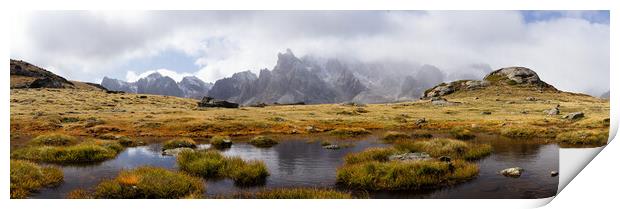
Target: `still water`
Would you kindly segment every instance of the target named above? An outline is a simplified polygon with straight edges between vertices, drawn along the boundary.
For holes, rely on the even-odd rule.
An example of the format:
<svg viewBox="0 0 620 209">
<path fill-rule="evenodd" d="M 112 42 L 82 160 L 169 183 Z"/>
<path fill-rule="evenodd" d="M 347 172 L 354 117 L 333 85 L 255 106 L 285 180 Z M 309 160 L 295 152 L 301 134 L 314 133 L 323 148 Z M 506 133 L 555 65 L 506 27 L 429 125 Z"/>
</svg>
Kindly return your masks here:
<svg viewBox="0 0 620 209">
<path fill-rule="evenodd" d="M 437 190 L 390 192 L 374 192 L 369 194 L 371 198 L 543 198 L 555 195 L 558 183 L 558 177 L 551 177 L 550 172 L 559 168 L 559 147 L 554 144 L 546 144 L 536 141 L 501 139 L 491 136 L 483 136 L 471 142 L 476 143 L 490 143 L 494 148 L 494 154 L 477 162 L 480 166 L 480 174 L 476 179 L 450 187 Z M 287 136 L 276 146 L 269 148 L 258 148 L 243 142 L 236 143 L 230 148 L 222 151 L 224 155 L 239 156 L 245 159 L 258 159 L 265 162 L 271 174 L 263 186 L 244 188 L 236 187 L 231 180 L 205 181 L 206 187 L 205 196 L 211 197 L 258 189 L 286 187 L 320 187 L 335 188 L 336 169 L 343 164 L 343 157 L 348 153 L 361 151 L 367 148 L 385 146 L 375 134 L 362 139 L 352 140 L 330 140 L 339 143 L 350 143 L 355 145 L 337 150 L 322 149 L 320 142 L 330 138 L 307 136 Z M 175 157 L 162 155 L 160 143 L 146 146 L 127 148 L 114 159 L 97 164 L 74 166 L 63 166 L 64 176 L 64 183 L 57 187 L 44 189 L 32 195 L 32 198 L 65 198 L 70 191 L 78 188 L 87 189 L 92 188 L 102 180 L 114 178 L 120 170 L 148 165 L 177 170 Z M 503 169 L 516 166 L 526 169 L 521 178 L 511 178 L 500 175 L 496 172 Z"/>
</svg>

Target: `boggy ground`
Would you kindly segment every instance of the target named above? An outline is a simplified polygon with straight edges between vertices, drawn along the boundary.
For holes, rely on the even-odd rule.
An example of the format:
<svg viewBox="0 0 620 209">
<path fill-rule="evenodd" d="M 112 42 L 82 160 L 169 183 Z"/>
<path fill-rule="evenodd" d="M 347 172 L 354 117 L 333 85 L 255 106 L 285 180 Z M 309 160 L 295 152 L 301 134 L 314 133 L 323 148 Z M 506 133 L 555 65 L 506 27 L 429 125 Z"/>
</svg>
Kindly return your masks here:
<svg viewBox="0 0 620 209">
<path fill-rule="evenodd" d="M 499 134 L 514 138 L 542 137 L 566 144 L 597 146 L 606 143 L 609 124 L 609 101 L 585 95 L 551 90 L 541 90 L 532 86 L 490 86 L 483 89 L 467 91 L 459 91 L 444 97 L 452 103 L 445 105 L 433 105 L 429 100 L 384 104 L 354 105 L 333 104 L 268 106 L 264 107 L 243 107 L 238 109 L 198 108 L 194 99 L 153 95 L 115 94 L 83 89 L 11 89 L 11 125 L 11 146 L 19 146 L 32 137 L 46 133 L 61 133 L 83 138 L 115 135 L 135 137 L 179 137 L 208 138 L 214 136 L 249 136 L 263 134 L 303 134 L 324 132 L 364 134 L 363 129 L 404 130 L 435 132 L 465 131 Z M 565 119 L 561 116 L 571 112 L 584 112 L 586 117 L 576 120 Z M 561 115 L 548 115 L 542 112 L 560 104 Z"/>
</svg>

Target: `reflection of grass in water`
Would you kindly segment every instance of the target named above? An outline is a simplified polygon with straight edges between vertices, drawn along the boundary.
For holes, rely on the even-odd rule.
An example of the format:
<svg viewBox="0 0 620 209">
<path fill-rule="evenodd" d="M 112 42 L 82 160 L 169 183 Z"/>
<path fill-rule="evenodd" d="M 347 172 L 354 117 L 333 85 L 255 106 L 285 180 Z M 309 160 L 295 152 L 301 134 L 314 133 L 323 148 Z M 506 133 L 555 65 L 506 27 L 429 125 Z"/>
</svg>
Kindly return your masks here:
<svg viewBox="0 0 620 209">
<path fill-rule="evenodd" d="M 342 192 L 330 189 L 310 188 L 280 188 L 276 189 L 262 190 L 255 192 L 248 192 L 238 193 L 226 198 L 237 198 L 260 199 L 351 199 L 352 197 L 350 193 Z"/>
<path fill-rule="evenodd" d="M 53 167 L 43 167 L 31 162 L 20 160 L 10 160 L 10 198 L 25 198 L 32 192 L 36 192 L 39 188 L 59 185 L 63 180 L 63 172 L 59 168 Z"/>
</svg>

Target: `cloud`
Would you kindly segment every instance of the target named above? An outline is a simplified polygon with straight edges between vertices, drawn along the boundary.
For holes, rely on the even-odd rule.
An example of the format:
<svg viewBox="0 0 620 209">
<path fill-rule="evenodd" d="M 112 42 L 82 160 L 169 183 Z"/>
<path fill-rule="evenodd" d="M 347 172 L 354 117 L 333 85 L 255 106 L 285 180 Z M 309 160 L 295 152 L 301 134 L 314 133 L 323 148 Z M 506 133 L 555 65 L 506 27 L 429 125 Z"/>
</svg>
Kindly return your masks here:
<svg viewBox="0 0 620 209">
<path fill-rule="evenodd" d="M 545 80 L 563 90 L 593 93 L 609 90 L 609 13 L 605 11 L 588 12 L 576 11 L 538 11 L 530 12 L 508 11 L 175 11 L 125 12 L 45 11 L 26 14 L 12 32 L 15 41 L 11 46 L 11 56 L 29 61 L 42 66 L 51 66 L 64 76 L 78 80 L 95 81 L 104 76 L 136 78 L 153 69 L 164 68 L 175 76 L 192 74 L 210 82 L 240 71 L 249 70 L 256 72 L 263 68 L 272 68 L 276 61 L 276 54 L 290 48 L 298 55 L 312 55 L 375 62 L 386 60 L 434 65 L 449 74 L 480 75 L 480 69 L 472 66 L 482 66 L 493 69 L 509 66 L 525 66 L 534 69 Z M 169 51 L 179 52 L 194 63 L 181 66 L 135 66 L 127 67 L 127 63 L 153 63 L 155 59 L 177 59 L 159 56 Z"/>
</svg>

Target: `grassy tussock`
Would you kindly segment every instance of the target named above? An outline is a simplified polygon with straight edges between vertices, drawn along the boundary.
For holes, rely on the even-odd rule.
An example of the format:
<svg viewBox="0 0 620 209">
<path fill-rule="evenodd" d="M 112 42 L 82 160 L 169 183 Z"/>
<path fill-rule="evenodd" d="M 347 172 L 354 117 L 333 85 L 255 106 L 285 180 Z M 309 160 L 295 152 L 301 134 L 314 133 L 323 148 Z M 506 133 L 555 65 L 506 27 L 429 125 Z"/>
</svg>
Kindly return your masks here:
<svg viewBox="0 0 620 209">
<path fill-rule="evenodd" d="M 228 136 L 214 136 L 210 139 L 210 143 L 213 147 L 218 148 L 227 148 L 231 146 L 231 138 Z"/>
<path fill-rule="evenodd" d="M 351 194 L 330 189 L 308 188 L 279 188 L 277 189 L 263 190 L 251 193 L 249 192 L 245 193 L 241 193 L 233 195 L 229 198 L 242 199 L 350 199 L 352 198 Z"/>
<path fill-rule="evenodd" d="M 74 137 L 62 134 L 58 134 L 54 133 L 52 134 L 48 134 L 40 135 L 31 140 L 29 144 L 39 146 L 64 146 L 77 144 L 78 140 Z"/>
<path fill-rule="evenodd" d="M 530 127 L 508 127 L 501 129 L 500 134 L 502 136 L 510 138 L 521 139 L 528 139 L 538 137 L 543 138 L 541 137 L 545 137 L 550 134 L 540 128 Z"/>
<path fill-rule="evenodd" d="M 271 147 L 279 143 L 275 140 L 269 137 L 263 136 L 256 136 L 249 141 L 249 143 L 257 147 Z"/>
<path fill-rule="evenodd" d="M 388 141 L 392 141 L 404 139 L 410 139 L 411 137 L 410 135 L 400 132 L 393 131 L 389 131 L 385 133 L 383 137 L 383 140 Z"/>
<path fill-rule="evenodd" d="M 574 131 L 561 133 L 556 136 L 556 141 L 562 143 L 574 144 L 603 145 L 607 143 L 609 134 L 608 132 L 604 132 L 588 130 L 582 130 L 580 131 Z"/>
<path fill-rule="evenodd" d="M 170 149 L 186 147 L 187 148 L 195 148 L 196 146 L 196 142 L 193 140 L 189 138 L 176 138 L 166 141 L 163 145 L 163 149 Z"/>
<path fill-rule="evenodd" d="M 492 151 L 492 147 L 487 144 L 471 144 L 463 141 L 451 139 L 440 138 L 421 141 L 399 141 L 395 143 L 395 148 L 402 151 L 409 152 L 425 152 L 436 158 L 443 156 L 448 156 L 452 158 L 471 160 L 476 160 L 488 156 Z"/>
<path fill-rule="evenodd" d="M 342 137 L 355 137 L 370 134 L 371 132 L 363 128 L 339 128 L 328 132 L 332 135 Z"/>
<path fill-rule="evenodd" d="M 261 161 L 251 160 L 253 161 L 245 161 L 238 157 L 230 157 L 224 156 L 217 151 L 213 150 L 206 151 L 189 152 L 185 151 L 180 153 L 177 158 L 177 164 L 180 170 L 206 178 L 230 178 L 234 180 L 235 184 L 242 186 L 250 186 L 264 183 L 269 173 L 265 164 Z"/>
<path fill-rule="evenodd" d="M 451 129 L 450 134 L 454 137 L 458 139 L 465 140 L 469 140 L 475 138 L 475 135 L 468 129 L 464 127 L 455 127 Z"/>
<path fill-rule="evenodd" d="M 121 171 L 115 179 L 103 181 L 95 187 L 94 198 L 120 199 L 132 199 L 143 198 L 147 199 L 178 198 L 196 197 L 201 195 L 204 189 L 203 183 L 201 179 L 184 174 L 170 171 L 162 168 L 152 167 L 141 167 L 131 170 Z"/>
<path fill-rule="evenodd" d="M 117 142 L 109 141 L 102 141 L 96 140 L 94 141 L 81 142 L 80 144 L 68 146 L 29 146 L 15 150 L 11 154 L 11 159 L 22 159 L 40 162 L 53 163 L 83 163 L 98 162 L 113 158 L 125 148 Z"/>
<path fill-rule="evenodd" d="M 75 189 L 67 194 L 66 198 L 69 199 L 89 199 L 93 198 L 92 196 L 92 192 L 82 189 Z"/>
<path fill-rule="evenodd" d="M 394 154 L 398 151 L 393 148 L 370 148 L 360 152 L 347 154 L 344 159 L 345 161 L 345 165 L 354 164 L 364 162 L 372 161 L 385 162 L 389 160 L 389 156 Z"/>
<path fill-rule="evenodd" d="M 477 165 L 465 161 L 455 160 L 450 164 L 433 160 L 428 160 L 424 161 L 392 162 L 378 162 L 374 161 L 359 163 L 342 167 L 337 171 L 337 183 L 345 186 L 351 188 L 370 190 L 408 190 L 426 188 L 435 188 L 443 186 L 450 185 L 469 180 L 477 176 L 479 169 Z"/>
<path fill-rule="evenodd" d="M 10 198 L 25 198 L 32 192 L 34 192 L 43 187 L 58 186 L 63 180 L 63 172 L 59 168 L 53 167 L 43 167 L 31 162 L 20 160 L 10 160 Z"/>
</svg>

